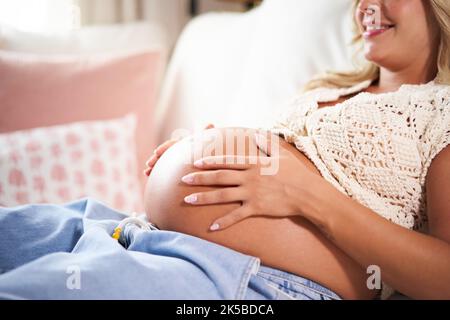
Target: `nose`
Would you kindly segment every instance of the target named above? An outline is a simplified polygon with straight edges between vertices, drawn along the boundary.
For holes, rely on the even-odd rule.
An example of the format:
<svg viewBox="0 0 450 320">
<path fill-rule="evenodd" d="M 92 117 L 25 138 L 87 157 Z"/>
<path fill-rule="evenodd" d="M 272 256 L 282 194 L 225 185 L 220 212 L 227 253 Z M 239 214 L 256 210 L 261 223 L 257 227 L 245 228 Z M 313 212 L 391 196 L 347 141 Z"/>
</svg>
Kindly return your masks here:
<svg viewBox="0 0 450 320">
<path fill-rule="evenodd" d="M 363 25 L 376 25 L 380 24 L 381 18 L 381 9 L 383 0 L 361 0 L 358 7 L 358 11 L 359 11 L 362 18 L 363 18 L 362 21 Z"/>
<path fill-rule="evenodd" d="M 376 7 L 381 8 L 382 4 L 382 0 L 361 0 L 359 4 L 359 11 L 363 13 L 371 13 L 373 14 Z"/>
</svg>

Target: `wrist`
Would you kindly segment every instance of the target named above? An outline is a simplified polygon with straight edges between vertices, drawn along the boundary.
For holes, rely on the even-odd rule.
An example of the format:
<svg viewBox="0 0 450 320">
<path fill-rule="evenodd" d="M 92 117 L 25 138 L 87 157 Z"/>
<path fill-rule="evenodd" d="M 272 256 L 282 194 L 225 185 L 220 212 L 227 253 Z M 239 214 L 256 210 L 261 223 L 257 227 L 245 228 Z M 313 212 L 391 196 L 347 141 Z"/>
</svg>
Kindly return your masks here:
<svg viewBox="0 0 450 320">
<path fill-rule="evenodd" d="M 308 183 L 302 186 L 299 193 L 297 205 L 297 213 L 308 220 L 318 227 L 319 229 L 329 237 L 331 237 L 334 218 L 339 211 L 335 204 L 342 203 L 341 197 L 344 196 L 341 192 L 320 176 L 314 174 L 308 181 Z"/>
</svg>

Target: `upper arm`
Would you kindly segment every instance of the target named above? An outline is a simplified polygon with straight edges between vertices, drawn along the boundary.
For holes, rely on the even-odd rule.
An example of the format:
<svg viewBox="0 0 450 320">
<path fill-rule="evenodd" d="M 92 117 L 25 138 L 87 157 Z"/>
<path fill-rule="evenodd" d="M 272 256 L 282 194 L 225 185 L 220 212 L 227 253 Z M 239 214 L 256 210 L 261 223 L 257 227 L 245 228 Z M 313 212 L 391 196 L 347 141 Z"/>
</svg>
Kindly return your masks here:
<svg viewBox="0 0 450 320">
<path fill-rule="evenodd" d="M 450 145 L 439 152 L 439 153 L 433 160 L 429 168 L 426 179 L 427 201 L 427 212 L 429 223 L 429 228 L 430 234 L 434 236 L 450 243 Z"/>
</svg>

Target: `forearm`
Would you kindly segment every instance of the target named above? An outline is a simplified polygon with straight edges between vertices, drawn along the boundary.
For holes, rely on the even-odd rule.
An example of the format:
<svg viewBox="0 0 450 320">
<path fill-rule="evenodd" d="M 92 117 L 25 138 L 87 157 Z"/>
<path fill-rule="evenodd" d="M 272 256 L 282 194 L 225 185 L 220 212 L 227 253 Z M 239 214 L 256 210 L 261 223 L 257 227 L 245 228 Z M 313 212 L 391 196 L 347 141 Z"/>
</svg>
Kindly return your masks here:
<svg viewBox="0 0 450 320">
<path fill-rule="evenodd" d="M 414 298 L 443 298 L 450 299 L 450 244 L 439 239 L 412 231 L 390 222 L 356 201 L 340 192 L 323 179 L 318 179 L 303 193 L 300 208 L 303 215 L 315 224 L 340 248 L 356 261 L 365 269 L 370 265 L 376 265 L 380 268 L 383 280 L 404 294 Z"/>
</svg>

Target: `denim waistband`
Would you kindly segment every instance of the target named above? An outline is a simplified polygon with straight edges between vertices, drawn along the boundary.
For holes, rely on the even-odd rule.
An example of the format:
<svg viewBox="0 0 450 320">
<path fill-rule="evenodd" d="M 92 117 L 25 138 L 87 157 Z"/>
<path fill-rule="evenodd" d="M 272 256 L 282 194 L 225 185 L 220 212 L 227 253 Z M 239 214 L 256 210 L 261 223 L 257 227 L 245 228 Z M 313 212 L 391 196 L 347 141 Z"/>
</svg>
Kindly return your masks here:
<svg viewBox="0 0 450 320">
<path fill-rule="evenodd" d="M 288 272 L 263 265 L 260 266 L 256 276 L 265 280 L 267 284 L 286 294 L 294 299 L 303 300 L 343 300 L 340 296 L 331 290 L 320 284 L 314 281 Z"/>
</svg>

